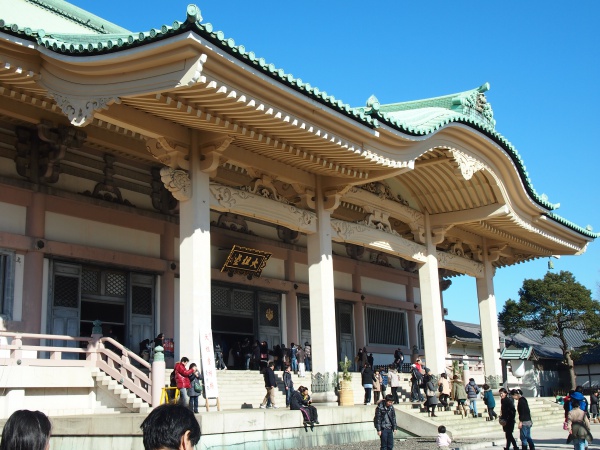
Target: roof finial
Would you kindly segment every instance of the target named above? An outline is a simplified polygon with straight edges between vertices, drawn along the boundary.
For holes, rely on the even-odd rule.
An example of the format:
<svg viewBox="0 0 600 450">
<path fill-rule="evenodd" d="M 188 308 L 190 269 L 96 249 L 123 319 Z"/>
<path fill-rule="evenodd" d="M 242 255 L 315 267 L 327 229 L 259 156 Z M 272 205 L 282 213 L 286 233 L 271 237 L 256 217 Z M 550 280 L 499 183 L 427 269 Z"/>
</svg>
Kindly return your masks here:
<svg viewBox="0 0 600 450">
<path fill-rule="evenodd" d="M 375 95 L 371 95 L 368 99 L 366 103 L 366 106 L 374 109 L 375 110 L 379 110 L 380 104 L 376 96 Z"/>
<path fill-rule="evenodd" d="M 187 7 L 187 21 L 191 23 L 194 23 L 202 21 L 202 17 L 200 9 L 194 4 L 189 4 Z"/>
</svg>

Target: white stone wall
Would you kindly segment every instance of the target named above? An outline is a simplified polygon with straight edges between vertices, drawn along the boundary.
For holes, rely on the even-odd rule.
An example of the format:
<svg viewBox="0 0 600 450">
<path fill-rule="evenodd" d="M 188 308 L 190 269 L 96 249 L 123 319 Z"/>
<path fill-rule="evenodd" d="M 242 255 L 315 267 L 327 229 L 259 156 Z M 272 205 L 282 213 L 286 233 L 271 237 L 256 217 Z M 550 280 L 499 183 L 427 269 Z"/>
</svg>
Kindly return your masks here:
<svg viewBox="0 0 600 450">
<path fill-rule="evenodd" d="M 0 231 L 23 235 L 25 234 L 26 214 L 26 207 L 0 202 Z"/>
</svg>

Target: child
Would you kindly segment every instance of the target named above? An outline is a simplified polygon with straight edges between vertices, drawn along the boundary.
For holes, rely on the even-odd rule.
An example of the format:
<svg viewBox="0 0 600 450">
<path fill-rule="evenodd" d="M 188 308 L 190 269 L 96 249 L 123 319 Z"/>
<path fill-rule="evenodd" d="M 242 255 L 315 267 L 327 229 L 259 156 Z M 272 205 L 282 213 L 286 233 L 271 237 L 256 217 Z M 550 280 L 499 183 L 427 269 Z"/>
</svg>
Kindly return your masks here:
<svg viewBox="0 0 600 450">
<path fill-rule="evenodd" d="M 439 449 L 448 450 L 449 450 L 451 442 L 451 438 L 446 434 L 446 427 L 442 425 L 438 427 L 438 433 L 439 433 L 436 440 L 436 443 Z"/>
<path fill-rule="evenodd" d="M 484 403 L 487 407 L 489 418 L 490 421 L 494 420 L 499 416 L 494 411 L 495 405 L 496 407 L 495 401 L 492 390 L 488 384 L 483 384 L 484 393 L 483 398 Z"/>
</svg>

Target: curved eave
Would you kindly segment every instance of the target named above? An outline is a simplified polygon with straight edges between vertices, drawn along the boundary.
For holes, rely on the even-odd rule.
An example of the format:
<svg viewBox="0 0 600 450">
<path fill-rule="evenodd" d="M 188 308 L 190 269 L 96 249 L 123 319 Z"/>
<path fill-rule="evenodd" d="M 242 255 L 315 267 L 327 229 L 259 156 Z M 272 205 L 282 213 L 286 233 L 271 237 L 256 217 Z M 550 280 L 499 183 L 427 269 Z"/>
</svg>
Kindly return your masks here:
<svg viewBox="0 0 600 450">
<path fill-rule="evenodd" d="M 205 96 L 201 91 L 210 86 L 210 80 L 205 78 L 205 84 L 171 92 L 161 96 L 154 95 L 123 98 L 125 104 L 187 127 L 225 131 L 223 117 L 213 116 L 214 122 L 210 122 L 210 111 L 201 105 L 210 104 L 208 96 L 212 97 L 227 114 L 227 125 L 237 132 L 236 138 L 246 147 L 257 153 L 295 166 L 309 172 L 369 180 L 369 173 L 389 169 L 410 168 L 411 161 L 395 160 L 381 157 L 375 152 L 350 142 L 300 118 L 292 118 L 287 114 L 263 103 L 258 107 L 253 99 L 241 99 L 231 87 L 224 85 Z M 188 20 L 145 33 L 126 35 L 92 36 L 86 43 L 69 41 L 75 37 L 61 36 L 52 37 L 0 21 L 0 31 L 37 43 L 54 53 L 77 57 L 103 56 L 134 49 L 190 32 L 211 43 L 237 60 L 305 97 L 317 102 L 365 127 L 372 129 L 384 125 L 403 134 L 427 139 L 441 129 L 452 124 L 462 124 L 486 136 L 503 149 L 512 161 L 528 195 L 535 203 L 548 211 L 547 218 L 593 240 L 600 235 L 578 226 L 550 212 L 556 207 L 536 192 L 527 173 L 522 159 L 512 144 L 492 128 L 470 117 L 451 116 L 428 128 L 418 128 L 391 118 L 387 114 L 374 111 L 367 113 L 361 109 L 354 108 L 265 61 L 232 40 L 226 39 L 223 33 L 213 31 L 211 24 L 200 24 L 188 8 Z M 156 107 L 164 98 L 176 101 L 170 108 Z M 189 115 L 182 115 L 182 104 L 197 117 L 204 115 L 200 122 Z M 29 77 L 17 76 L 29 84 L 35 74 Z M 11 73 L 0 72 L 9 84 Z M 251 125 L 244 129 L 239 127 L 244 120 Z M 188 104 L 179 100 L 187 95 L 190 100 Z"/>
</svg>

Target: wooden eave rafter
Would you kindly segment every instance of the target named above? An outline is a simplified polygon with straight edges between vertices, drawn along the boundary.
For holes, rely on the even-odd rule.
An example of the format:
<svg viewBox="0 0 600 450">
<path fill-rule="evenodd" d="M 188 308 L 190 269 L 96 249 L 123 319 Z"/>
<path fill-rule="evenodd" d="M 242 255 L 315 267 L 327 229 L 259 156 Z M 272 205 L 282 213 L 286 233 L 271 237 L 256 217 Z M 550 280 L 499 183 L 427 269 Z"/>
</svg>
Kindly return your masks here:
<svg viewBox="0 0 600 450">
<path fill-rule="evenodd" d="M 164 138 L 180 146 L 189 147 L 190 129 L 211 131 L 234 137 L 232 148 L 224 152 L 221 163 L 229 162 L 240 167 L 251 167 L 254 158 L 262 158 L 260 165 L 279 175 L 281 181 L 310 185 L 315 174 L 322 175 L 326 188 L 353 185 L 396 177 L 421 210 L 433 214 L 462 214 L 466 211 L 485 211 L 506 204 L 511 212 L 510 216 L 489 218 L 473 217 L 473 223 L 461 222 L 461 228 L 490 239 L 508 240 L 531 251 L 530 255 L 572 253 L 581 249 L 590 240 L 576 236 L 565 227 L 550 221 L 533 224 L 546 211 L 529 198 L 513 162 L 503 149 L 484 135 L 462 124 L 450 124 L 429 136 L 411 137 L 386 127 L 371 129 L 242 64 L 192 33 L 188 33 L 125 51 L 91 57 L 70 57 L 42 48 L 39 53 L 29 47 L 20 51 L 6 41 L 1 44 L 2 55 L 12 60 L 0 70 L 0 94 L 8 103 L 6 114 L 23 109 L 21 115 L 32 117 L 57 116 L 58 106 L 46 98 L 46 89 L 53 95 L 68 95 L 84 98 L 96 95 L 109 98 L 103 109 L 94 110 L 93 127 L 134 137 Z M 453 149 L 478 158 L 485 168 L 476 170 L 468 181 L 457 175 L 457 163 L 447 153 Z M 90 137 L 100 145 L 103 140 L 113 147 L 105 132 L 90 132 Z"/>
</svg>

